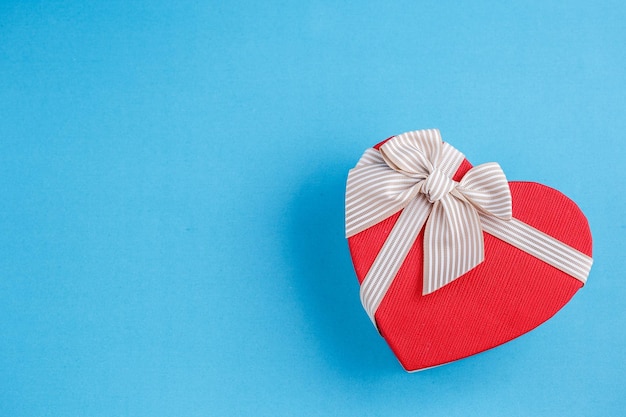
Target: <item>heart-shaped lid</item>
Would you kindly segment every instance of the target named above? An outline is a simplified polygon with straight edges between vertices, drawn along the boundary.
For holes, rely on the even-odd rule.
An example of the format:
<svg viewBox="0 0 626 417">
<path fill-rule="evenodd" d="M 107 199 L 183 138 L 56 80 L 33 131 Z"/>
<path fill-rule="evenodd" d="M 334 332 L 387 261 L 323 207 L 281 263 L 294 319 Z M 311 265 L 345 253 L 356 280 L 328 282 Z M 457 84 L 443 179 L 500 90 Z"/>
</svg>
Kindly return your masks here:
<svg viewBox="0 0 626 417">
<path fill-rule="evenodd" d="M 529 331 L 555 314 L 585 282 L 591 266 L 591 237 L 586 219 L 574 203 L 558 191 L 533 183 L 508 183 L 499 165 L 492 163 L 472 167 L 460 152 L 442 141 L 438 130 L 426 130 L 397 135 L 367 151 L 349 175 L 346 196 L 346 231 L 355 269 L 361 285 L 361 299 L 368 314 L 407 370 L 421 369 L 449 362 L 496 346 Z"/>
</svg>

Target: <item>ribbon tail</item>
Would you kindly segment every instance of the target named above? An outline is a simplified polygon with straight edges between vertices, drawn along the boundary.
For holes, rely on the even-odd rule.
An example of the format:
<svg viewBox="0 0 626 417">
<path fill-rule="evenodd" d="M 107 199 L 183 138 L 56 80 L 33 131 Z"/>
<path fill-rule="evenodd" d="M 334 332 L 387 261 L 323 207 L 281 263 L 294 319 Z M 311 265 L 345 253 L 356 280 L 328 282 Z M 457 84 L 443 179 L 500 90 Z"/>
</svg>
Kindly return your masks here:
<svg viewBox="0 0 626 417">
<path fill-rule="evenodd" d="M 423 295 L 429 294 L 450 283 L 484 261 L 484 249 L 483 232 L 478 214 L 473 206 L 468 202 L 462 201 L 451 195 L 448 195 L 435 203 L 425 228 L 424 247 Z"/>
<path fill-rule="evenodd" d="M 417 180 L 390 169 L 384 162 L 378 151 L 372 150 L 367 151 L 360 160 L 358 165 L 349 172 L 347 184 L 345 205 L 346 229 L 346 237 L 350 237 L 380 222 L 401 210 L 414 198 L 418 191 L 415 185 Z"/>
</svg>

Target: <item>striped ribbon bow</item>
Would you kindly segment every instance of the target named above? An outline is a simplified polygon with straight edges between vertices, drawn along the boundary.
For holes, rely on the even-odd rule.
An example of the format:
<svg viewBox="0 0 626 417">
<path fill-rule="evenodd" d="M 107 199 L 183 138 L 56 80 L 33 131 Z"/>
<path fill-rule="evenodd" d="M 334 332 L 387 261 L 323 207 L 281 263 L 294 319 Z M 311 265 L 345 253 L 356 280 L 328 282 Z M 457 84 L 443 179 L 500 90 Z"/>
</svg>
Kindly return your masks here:
<svg viewBox="0 0 626 417">
<path fill-rule="evenodd" d="M 452 180 L 456 170 L 464 158 L 463 154 L 442 140 L 435 129 L 408 133 L 394 137 L 383 144 L 379 150 L 368 149 L 355 168 L 351 170 L 348 177 L 346 197 L 346 233 L 348 237 L 360 232 L 401 210 L 404 224 L 412 225 L 406 229 L 393 251 L 402 250 L 408 252 L 425 222 L 424 247 L 424 276 L 423 295 L 429 294 L 453 281 L 484 261 L 483 233 L 479 212 L 505 220 L 511 219 L 511 195 L 506 177 L 497 163 L 487 163 L 474 167 L 468 171 L 459 183 Z M 389 263 L 402 263 L 406 254 L 400 259 L 389 259 Z M 384 270 L 391 266 L 382 264 L 380 268 Z"/>
</svg>

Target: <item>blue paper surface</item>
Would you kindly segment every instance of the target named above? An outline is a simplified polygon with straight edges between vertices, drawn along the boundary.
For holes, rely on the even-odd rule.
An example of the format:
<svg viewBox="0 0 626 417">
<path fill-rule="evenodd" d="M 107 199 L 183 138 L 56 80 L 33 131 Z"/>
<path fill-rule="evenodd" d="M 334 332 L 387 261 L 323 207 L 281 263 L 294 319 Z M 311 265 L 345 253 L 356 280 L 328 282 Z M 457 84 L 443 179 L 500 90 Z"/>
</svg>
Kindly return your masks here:
<svg viewBox="0 0 626 417">
<path fill-rule="evenodd" d="M 292 416 L 296 415 L 395 416 L 623 416 L 626 411 L 625 254 L 624 137 L 626 130 L 626 3 L 618 1 L 408 2 L 179 2 L 3 1 L 0 8 L 0 416 Z M 578 203 L 589 219 L 594 238 L 594 265 L 587 285 L 554 318 L 531 333 L 501 347 L 446 366 L 414 374 L 405 374 L 362 310 L 343 230 L 343 200 L 346 175 L 366 147 L 404 131 L 435 127 L 475 164 L 497 160 L 511 180 L 537 181 L 558 189 Z"/>
</svg>

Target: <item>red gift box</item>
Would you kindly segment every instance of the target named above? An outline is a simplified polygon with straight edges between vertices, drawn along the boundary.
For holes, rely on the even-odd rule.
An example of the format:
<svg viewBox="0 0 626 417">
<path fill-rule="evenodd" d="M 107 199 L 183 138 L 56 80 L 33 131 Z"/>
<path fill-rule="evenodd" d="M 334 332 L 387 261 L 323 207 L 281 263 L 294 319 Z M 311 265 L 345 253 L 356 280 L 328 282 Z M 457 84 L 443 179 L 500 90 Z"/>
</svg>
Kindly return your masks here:
<svg viewBox="0 0 626 417">
<path fill-rule="evenodd" d="M 475 169 L 460 153 L 442 142 L 438 130 L 422 130 L 395 136 L 367 151 L 349 175 L 346 202 L 346 215 L 348 242 L 364 305 L 376 327 L 407 371 L 416 371 L 448 363 L 495 347 L 528 332 L 547 320 L 566 304 L 584 283 L 591 267 L 592 238 L 587 220 L 575 203 L 557 190 L 537 183 L 525 182 L 507 182 L 496 164 L 485 164 L 483 171 L 495 171 L 481 176 L 481 166 Z M 493 213 L 480 206 L 487 189 L 498 180 Z M 422 213 L 412 219 L 408 217 L 416 200 L 423 202 Z M 454 220 L 458 206 L 469 213 Z M 477 233 L 462 231 L 477 227 L 476 221 L 481 224 Z M 425 225 L 415 225 L 419 216 L 425 217 Z M 508 204 L 504 214 L 498 212 L 504 203 Z M 370 293 L 377 293 L 377 301 L 372 301 Z M 448 232 L 438 232 L 437 228 L 447 228 Z M 385 211 L 385 204 L 396 207 Z M 472 262 L 471 250 L 477 253 Z"/>
</svg>

